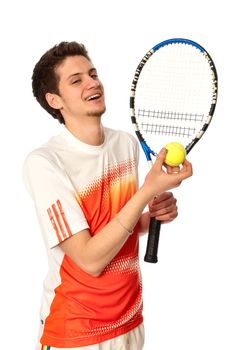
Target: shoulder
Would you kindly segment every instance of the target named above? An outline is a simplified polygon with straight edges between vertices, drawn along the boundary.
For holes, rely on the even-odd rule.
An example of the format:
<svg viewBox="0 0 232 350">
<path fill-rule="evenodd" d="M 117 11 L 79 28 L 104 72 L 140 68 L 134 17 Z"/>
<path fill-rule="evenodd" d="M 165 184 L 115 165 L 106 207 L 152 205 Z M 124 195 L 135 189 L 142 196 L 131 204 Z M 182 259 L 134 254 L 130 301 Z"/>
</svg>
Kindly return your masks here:
<svg viewBox="0 0 232 350">
<path fill-rule="evenodd" d="M 26 157 L 24 161 L 23 168 L 25 170 L 27 170 L 31 168 L 34 169 L 41 169 L 41 166 L 48 166 L 48 165 L 52 166 L 56 166 L 56 158 L 51 150 L 45 147 L 40 147 L 30 152 Z"/>
<path fill-rule="evenodd" d="M 26 157 L 23 164 L 22 169 L 22 179 L 25 186 L 28 191 L 32 196 L 39 191 L 40 192 L 46 192 L 46 189 L 54 188 L 58 189 L 57 185 L 67 184 L 67 177 L 65 172 L 62 166 L 59 162 L 59 158 L 58 158 L 53 150 L 45 145 L 30 152 Z"/>
<path fill-rule="evenodd" d="M 27 166 L 39 166 L 43 164 L 49 164 L 55 166 L 59 166 L 58 147 L 61 139 L 60 135 L 58 135 L 53 137 L 45 143 L 28 153 L 24 161 L 24 168 Z"/>
<path fill-rule="evenodd" d="M 60 137 L 55 136 L 46 143 L 28 153 L 24 160 L 22 169 L 23 177 L 24 181 L 28 181 L 30 179 L 36 179 L 41 182 L 45 177 L 49 177 L 53 174 L 60 175 L 64 172 L 58 156 L 56 148 L 56 144 Z"/>
</svg>

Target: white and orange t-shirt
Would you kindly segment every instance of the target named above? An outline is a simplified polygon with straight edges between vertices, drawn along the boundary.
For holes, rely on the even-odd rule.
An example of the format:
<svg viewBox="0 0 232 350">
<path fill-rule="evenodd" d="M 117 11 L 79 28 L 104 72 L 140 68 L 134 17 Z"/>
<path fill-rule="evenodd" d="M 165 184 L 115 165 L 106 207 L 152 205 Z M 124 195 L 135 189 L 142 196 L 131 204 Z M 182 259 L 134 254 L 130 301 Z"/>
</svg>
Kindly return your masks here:
<svg viewBox="0 0 232 350">
<path fill-rule="evenodd" d="M 26 186 L 34 201 L 48 255 L 49 271 L 45 280 L 41 310 L 41 321 L 44 325 L 41 344 L 57 347 L 75 347 L 95 344 L 125 333 L 142 323 L 142 291 L 138 257 L 138 231 L 136 226 L 133 234 L 128 239 L 121 250 L 98 277 L 93 277 L 78 267 L 60 248 L 59 243 L 84 229 L 89 228 L 91 235 L 95 235 L 107 224 L 135 193 L 137 189 L 138 144 L 134 137 L 124 132 L 104 128 L 105 139 L 103 144 L 99 146 L 92 146 L 79 141 L 65 127 L 61 134 L 52 138 L 46 144 L 30 153 L 24 163 L 24 179 Z"/>
</svg>

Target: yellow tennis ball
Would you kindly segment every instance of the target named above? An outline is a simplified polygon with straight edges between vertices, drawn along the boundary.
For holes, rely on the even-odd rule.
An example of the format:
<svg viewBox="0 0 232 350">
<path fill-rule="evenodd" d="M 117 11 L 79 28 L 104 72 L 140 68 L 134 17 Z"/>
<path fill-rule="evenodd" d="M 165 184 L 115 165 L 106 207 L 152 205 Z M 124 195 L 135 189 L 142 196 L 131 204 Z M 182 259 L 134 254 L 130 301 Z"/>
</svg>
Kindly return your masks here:
<svg viewBox="0 0 232 350">
<path fill-rule="evenodd" d="M 174 166 L 178 166 L 183 163 L 186 157 L 186 151 L 183 145 L 177 142 L 169 142 L 165 147 L 167 151 L 167 156 L 166 154 L 165 162 L 167 165 Z"/>
</svg>

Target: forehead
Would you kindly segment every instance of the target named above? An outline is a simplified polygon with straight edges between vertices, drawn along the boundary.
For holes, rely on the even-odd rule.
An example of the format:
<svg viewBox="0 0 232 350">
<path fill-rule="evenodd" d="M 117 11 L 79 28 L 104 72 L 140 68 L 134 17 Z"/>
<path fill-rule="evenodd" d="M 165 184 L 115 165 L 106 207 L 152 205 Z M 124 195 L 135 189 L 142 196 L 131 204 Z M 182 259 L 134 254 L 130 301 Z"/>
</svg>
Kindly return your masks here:
<svg viewBox="0 0 232 350">
<path fill-rule="evenodd" d="M 74 56 L 70 56 L 64 59 L 64 61 L 56 68 L 56 72 L 60 78 L 60 79 L 64 79 L 68 77 L 73 74 L 82 73 L 87 73 L 90 69 L 94 67 L 91 61 L 89 61 L 86 57 L 78 55 Z"/>
</svg>

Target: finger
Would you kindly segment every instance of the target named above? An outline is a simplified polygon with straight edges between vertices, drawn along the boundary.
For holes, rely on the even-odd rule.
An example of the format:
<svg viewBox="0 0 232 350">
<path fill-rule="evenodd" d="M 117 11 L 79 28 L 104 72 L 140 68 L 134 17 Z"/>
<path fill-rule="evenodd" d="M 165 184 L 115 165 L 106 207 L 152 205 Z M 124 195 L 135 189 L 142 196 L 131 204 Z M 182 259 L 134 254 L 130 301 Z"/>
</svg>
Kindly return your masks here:
<svg viewBox="0 0 232 350">
<path fill-rule="evenodd" d="M 164 214 L 169 212 L 177 210 L 177 204 L 176 206 L 177 201 L 174 197 L 169 199 L 168 199 L 157 204 L 150 208 L 149 206 L 149 209 L 150 213 L 156 215 Z"/>
<path fill-rule="evenodd" d="M 180 167 L 178 166 L 173 167 L 169 166 L 165 167 L 167 168 L 167 172 L 168 174 L 179 173 L 180 171 Z"/>
<path fill-rule="evenodd" d="M 164 192 L 162 193 L 158 196 L 153 199 L 150 203 L 151 206 L 157 205 L 159 203 L 171 198 L 172 196 L 173 198 L 173 196 L 172 192 Z"/>
<path fill-rule="evenodd" d="M 178 215 L 178 212 L 177 207 L 172 208 L 170 211 L 160 211 L 156 213 L 156 215 L 153 214 L 153 213 L 149 216 L 154 217 L 158 220 L 163 222 L 164 221 L 168 222 L 167 221 L 175 219 Z"/>
<path fill-rule="evenodd" d="M 167 191 L 165 192 L 164 192 L 158 196 L 155 200 L 155 201 L 159 202 L 157 201 L 161 201 L 167 199 L 171 197 L 173 197 L 173 193 L 171 191 Z"/>
<path fill-rule="evenodd" d="M 169 194 L 166 194 L 160 198 L 155 199 L 151 206 L 151 209 L 158 209 L 170 206 L 171 205 L 174 203 L 176 203 L 176 199 L 174 197 L 172 193 L 167 193 Z"/>
<path fill-rule="evenodd" d="M 185 159 L 184 163 L 183 161 L 183 166 L 181 170 L 180 169 L 180 174 L 182 173 L 185 177 L 182 179 L 192 176 L 193 172 L 192 165 L 189 161 Z"/>
<path fill-rule="evenodd" d="M 164 192 L 162 193 L 158 196 L 154 198 L 153 202 L 155 203 L 153 204 L 161 203 L 159 202 L 165 201 L 165 200 L 170 198 L 174 196 L 173 195 L 172 192 Z"/>
<path fill-rule="evenodd" d="M 155 162 L 154 165 L 160 167 L 158 168 L 162 168 L 163 164 L 164 164 L 167 152 L 166 148 L 162 148 L 160 152 L 158 154 Z"/>
</svg>

